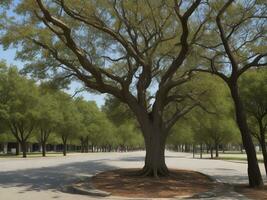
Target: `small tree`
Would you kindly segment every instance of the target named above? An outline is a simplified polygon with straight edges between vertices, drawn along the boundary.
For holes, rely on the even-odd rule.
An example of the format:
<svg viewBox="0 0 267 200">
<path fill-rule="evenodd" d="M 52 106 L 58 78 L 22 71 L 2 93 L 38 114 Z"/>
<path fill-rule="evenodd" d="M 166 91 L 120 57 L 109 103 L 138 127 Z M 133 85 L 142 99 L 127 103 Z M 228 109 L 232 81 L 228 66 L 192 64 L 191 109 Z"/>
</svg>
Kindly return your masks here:
<svg viewBox="0 0 267 200">
<path fill-rule="evenodd" d="M 60 121 L 57 125 L 55 132 L 57 133 L 62 140 L 63 148 L 63 155 L 66 156 L 67 152 L 67 144 L 70 139 L 73 138 L 77 137 L 81 130 L 82 124 L 82 117 L 77 108 L 74 102 L 70 96 L 64 93 L 59 93 L 56 98 L 59 103 L 59 109 L 61 114 Z"/>
<path fill-rule="evenodd" d="M 5 116 L 6 123 L 7 123 L 11 132 L 20 144 L 22 148 L 23 157 L 26 157 L 27 147 L 27 142 L 33 132 L 34 128 L 36 128 L 36 119 L 38 115 L 38 90 L 33 81 L 28 80 L 24 77 L 20 76 L 15 68 L 10 68 L 5 75 L 5 82 L 4 86 L 1 91 L 1 96 L 6 98 L 6 102 L 5 105 L 6 109 Z"/>
<path fill-rule="evenodd" d="M 37 137 L 37 139 L 41 145 L 42 147 L 42 156 L 46 156 L 46 145 L 50 135 L 56 128 L 60 121 L 62 120 L 59 108 L 59 103 L 56 101 L 55 94 L 50 93 L 47 91 L 41 91 L 45 89 L 40 88 L 41 92 L 41 94 L 39 98 L 38 111 L 38 115 L 36 120 L 37 128 L 39 133 Z"/>
<path fill-rule="evenodd" d="M 92 124 L 96 124 L 97 122 L 97 116 L 98 116 L 100 111 L 99 110 L 96 105 L 95 102 L 90 102 L 86 101 L 81 98 L 77 98 L 75 101 L 76 106 L 82 117 L 82 123 L 80 128 L 81 130 L 78 136 L 81 143 L 81 151 L 84 152 L 88 152 L 89 150 L 89 144 L 92 132 L 91 127 Z M 101 126 L 103 126 L 104 125 L 98 124 L 96 125 Z"/>
<path fill-rule="evenodd" d="M 141 134 L 140 129 L 138 126 L 138 123 L 135 119 L 134 115 L 127 105 L 121 102 L 117 99 L 111 96 L 106 97 L 105 105 L 102 107 L 103 113 L 104 111 L 108 118 L 117 128 L 115 132 L 116 132 L 117 141 L 116 142 L 121 148 L 126 149 L 129 147 L 139 147 L 139 148 L 143 146 L 143 141 L 141 137 L 140 139 Z"/>
<path fill-rule="evenodd" d="M 193 132 L 190 126 L 190 122 L 186 120 L 181 120 L 175 124 L 171 131 L 170 137 L 169 138 L 167 142 L 167 144 L 174 146 L 175 149 L 178 150 L 180 149 L 178 148 L 185 145 L 185 150 L 187 150 L 186 145 L 194 145 L 194 137 Z"/>
<path fill-rule="evenodd" d="M 8 86 L 7 88 L 8 83 L 7 78 L 7 72 L 8 70 L 5 62 L 1 62 L 0 60 L 0 134 L 3 133 L 4 133 L 8 130 L 8 126 L 6 125 L 5 120 L 8 116 L 8 107 L 7 103 L 9 98 L 8 91 Z"/>
</svg>

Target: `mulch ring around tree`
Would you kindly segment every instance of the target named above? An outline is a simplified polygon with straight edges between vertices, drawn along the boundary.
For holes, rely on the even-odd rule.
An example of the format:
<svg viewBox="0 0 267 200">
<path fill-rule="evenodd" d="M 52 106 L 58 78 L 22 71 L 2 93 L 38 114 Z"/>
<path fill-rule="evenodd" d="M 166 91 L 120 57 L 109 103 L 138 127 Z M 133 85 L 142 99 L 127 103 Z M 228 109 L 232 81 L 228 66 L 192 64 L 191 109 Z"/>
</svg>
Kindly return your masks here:
<svg viewBox="0 0 267 200">
<path fill-rule="evenodd" d="M 267 185 L 263 186 L 265 187 L 259 188 L 251 188 L 247 185 L 239 184 L 241 185 L 235 185 L 234 189 L 239 193 L 243 194 L 245 196 L 250 199 L 261 200 L 267 200 Z"/>
<path fill-rule="evenodd" d="M 91 183 L 93 188 L 110 193 L 114 196 L 130 197 L 141 198 L 160 198 L 183 197 L 190 197 L 195 195 L 199 193 L 203 193 L 208 192 L 215 188 L 219 183 L 217 183 L 212 180 L 207 176 L 195 171 L 179 170 L 170 170 L 170 175 L 166 177 L 155 178 L 149 177 L 142 177 L 133 175 L 138 169 L 117 169 L 119 170 L 106 171 L 98 174 L 91 178 Z"/>
</svg>

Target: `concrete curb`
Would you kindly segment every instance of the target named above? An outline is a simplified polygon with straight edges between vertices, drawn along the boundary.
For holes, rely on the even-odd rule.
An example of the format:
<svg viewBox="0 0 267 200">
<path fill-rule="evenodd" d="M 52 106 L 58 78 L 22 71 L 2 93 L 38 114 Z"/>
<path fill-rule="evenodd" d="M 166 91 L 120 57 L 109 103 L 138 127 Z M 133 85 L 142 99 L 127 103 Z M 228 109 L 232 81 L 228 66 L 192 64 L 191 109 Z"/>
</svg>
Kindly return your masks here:
<svg viewBox="0 0 267 200">
<path fill-rule="evenodd" d="M 160 198 L 163 199 L 184 200 L 185 199 L 213 199 L 227 196 L 228 197 L 238 197 L 239 200 L 241 196 L 242 198 L 243 199 L 248 199 L 244 196 L 234 191 L 234 188 L 232 184 L 222 182 L 222 181 L 202 172 L 196 171 L 198 173 L 209 178 L 212 182 L 220 184 L 219 187 L 215 187 L 210 190 L 206 192 L 198 193 L 192 196 L 176 196 L 172 198 Z M 93 197 L 110 197 L 112 200 L 114 196 L 111 193 L 94 188 L 91 183 L 91 178 L 92 177 L 88 178 L 81 179 L 77 182 L 71 185 L 63 186 L 62 189 L 63 192 L 76 194 L 92 196 Z M 155 199 L 153 198 L 144 198 L 116 197 L 116 199 L 138 199 L 142 200 L 147 199 Z"/>
<path fill-rule="evenodd" d="M 88 178 L 81 180 L 77 183 L 75 183 L 71 185 L 69 185 L 62 187 L 62 191 L 64 192 L 77 194 L 86 195 L 97 197 L 106 197 L 111 195 L 111 193 L 96 189 L 91 185 L 91 178 Z M 86 182 L 87 184 L 85 185 L 82 183 Z"/>
</svg>

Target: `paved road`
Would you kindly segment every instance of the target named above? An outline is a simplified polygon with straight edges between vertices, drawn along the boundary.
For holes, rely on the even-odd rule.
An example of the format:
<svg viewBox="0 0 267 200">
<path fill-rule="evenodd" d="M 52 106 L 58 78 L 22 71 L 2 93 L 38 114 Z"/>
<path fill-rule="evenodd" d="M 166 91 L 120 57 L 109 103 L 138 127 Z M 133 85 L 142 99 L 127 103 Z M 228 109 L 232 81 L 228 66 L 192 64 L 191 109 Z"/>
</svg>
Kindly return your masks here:
<svg viewBox="0 0 267 200">
<path fill-rule="evenodd" d="M 28 158 L 24 159 L 20 158 L 4 158 L 0 159 L 0 200 L 50 200 L 54 199 L 63 200 L 88 200 L 93 198 L 81 195 L 75 195 L 61 192 L 61 186 L 73 183 L 81 178 L 91 176 L 99 172 L 116 168 L 129 168 L 142 167 L 144 155 L 144 152 L 131 152 L 127 153 L 103 153 L 75 154 L 64 157 L 32 158 Z M 230 183 L 247 183 L 246 168 L 246 164 L 229 162 L 228 161 L 192 159 L 192 155 L 183 153 L 166 152 L 166 160 L 167 164 L 170 168 L 174 168 L 195 170 L 210 175 L 223 182 Z M 216 199 L 245 199 L 244 197 L 230 191 L 223 197 L 219 197 Z M 263 172 L 263 166 L 261 166 Z"/>
</svg>

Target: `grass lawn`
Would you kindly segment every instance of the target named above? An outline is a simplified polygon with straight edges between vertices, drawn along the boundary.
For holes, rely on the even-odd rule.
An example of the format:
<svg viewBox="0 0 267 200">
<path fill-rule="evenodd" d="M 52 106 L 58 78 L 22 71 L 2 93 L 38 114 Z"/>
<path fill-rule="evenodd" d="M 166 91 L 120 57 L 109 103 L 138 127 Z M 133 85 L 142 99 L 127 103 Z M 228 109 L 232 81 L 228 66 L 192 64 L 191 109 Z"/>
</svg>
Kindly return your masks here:
<svg viewBox="0 0 267 200">
<path fill-rule="evenodd" d="M 217 158 L 215 158 L 215 152 L 214 155 L 213 154 L 214 158 L 215 159 L 221 160 L 236 161 L 247 161 L 247 157 L 245 153 L 235 152 L 224 152 L 226 153 L 219 152 L 219 157 Z M 258 151 L 257 156 L 259 162 L 263 162 L 263 158 L 261 152 L 259 152 Z M 204 159 L 208 159 L 210 158 L 210 154 L 207 154 L 206 153 L 202 154 L 202 155 Z M 196 154 L 195 157 L 198 158 L 199 156 L 199 154 Z"/>
<path fill-rule="evenodd" d="M 22 156 L 22 152 L 20 155 L 10 154 L 0 154 L 0 159 L 3 158 L 21 158 Z M 58 157 L 63 156 L 63 153 L 61 152 L 47 152 L 46 155 L 46 157 Z M 42 157 L 42 153 L 40 152 L 29 152 L 28 154 L 27 152 L 27 157 L 31 158 L 36 157 Z M 75 154 L 73 153 L 69 152 L 71 153 L 69 153 L 66 155 L 71 154 Z"/>
</svg>

